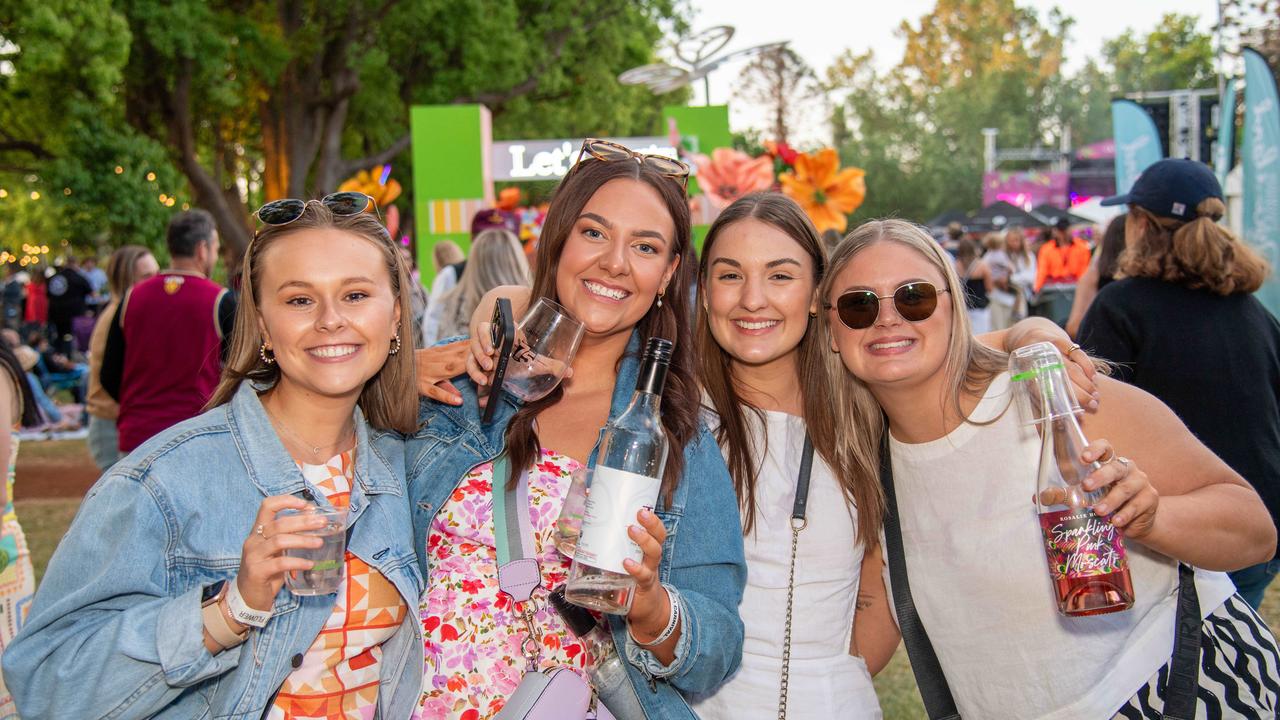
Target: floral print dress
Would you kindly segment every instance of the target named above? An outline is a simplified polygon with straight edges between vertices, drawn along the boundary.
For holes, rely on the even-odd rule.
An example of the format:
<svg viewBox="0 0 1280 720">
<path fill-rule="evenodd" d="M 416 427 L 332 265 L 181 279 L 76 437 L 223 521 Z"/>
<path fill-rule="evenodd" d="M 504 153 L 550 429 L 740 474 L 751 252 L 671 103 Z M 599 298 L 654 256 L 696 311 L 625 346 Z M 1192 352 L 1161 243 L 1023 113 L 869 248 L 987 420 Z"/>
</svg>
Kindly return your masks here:
<svg viewBox="0 0 1280 720">
<path fill-rule="evenodd" d="M 496 562 L 496 542 L 492 515 L 493 465 L 486 463 L 466 474 L 436 516 L 428 533 L 426 550 L 431 568 L 420 608 L 425 644 L 424 691 L 415 719 L 483 720 L 496 715 L 519 683 L 527 664 L 520 649 L 526 635 L 524 623 L 509 597 L 499 589 Z M 553 527 L 570 484 L 570 475 L 581 466 L 576 460 L 543 448 L 528 478 L 531 523 L 535 534 L 533 547 L 541 569 L 541 584 L 533 593 L 536 621 L 542 634 L 541 667 L 569 666 L 584 676 L 591 662 L 581 642 L 570 632 L 548 600 L 549 591 L 566 582 L 571 561 L 559 553 L 553 542 Z"/>
</svg>

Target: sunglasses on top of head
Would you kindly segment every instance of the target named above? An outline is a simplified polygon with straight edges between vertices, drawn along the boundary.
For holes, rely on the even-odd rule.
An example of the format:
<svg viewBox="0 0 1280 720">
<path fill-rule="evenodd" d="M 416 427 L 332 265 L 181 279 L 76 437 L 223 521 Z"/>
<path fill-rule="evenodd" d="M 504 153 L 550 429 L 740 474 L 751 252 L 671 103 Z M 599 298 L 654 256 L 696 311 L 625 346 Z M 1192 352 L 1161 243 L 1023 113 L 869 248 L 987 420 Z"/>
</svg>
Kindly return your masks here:
<svg viewBox="0 0 1280 720">
<path fill-rule="evenodd" d="M 676 180 L 687 191 L 690 170 L 688 165 L 681 161 L 663 155 L 639 153 L 619 144 L 608 141 L 589 138 L 584 141 L 581 149 L 579 162 L 587 156 L 605 162 L 633 160 L 647 166 L 660 174 Z"/>
<path fill-rule="evenodd" d="M 824 303 L 826 309 L 835 309 L 842 324 L 851 329 L 858 330 L 869 328 L 877 321 L 880 311 L 880 301 L 892 299 L 896 312 L 907 322 L 922 322 L 932 316 L 938 305 L 938 295 L 950 291 L 946 289 L 940 290 L 930 282 L 917 281 L 904 284 L 887 296 L 877 296 L 873 291 L 864 289 L 847 291 L 839 296 L 834 304 Z"/>
<path fill-rule="evenodd" d="M 354 216 L 363 213 L 371 207 L 378 213 L 378 208 L 373 198 L 363 193 L 352 191 L 331 193 L 318 200 L 282 199 L 266 203 L 255 212 L 254 216 L 265 225 L 277 226 L 286 225 L 299 219 L 304 213 L 307 206 L 311 203 L 318 203 L 326 208 L 335 216 Z"/>
</svg>

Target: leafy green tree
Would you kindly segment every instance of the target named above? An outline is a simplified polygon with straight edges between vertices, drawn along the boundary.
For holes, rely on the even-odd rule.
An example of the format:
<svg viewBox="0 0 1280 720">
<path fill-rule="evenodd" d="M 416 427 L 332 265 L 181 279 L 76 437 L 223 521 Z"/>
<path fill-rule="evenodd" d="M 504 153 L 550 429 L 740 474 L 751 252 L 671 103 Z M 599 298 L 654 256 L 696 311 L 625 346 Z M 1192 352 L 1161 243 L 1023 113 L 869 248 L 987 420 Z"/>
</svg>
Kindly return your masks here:
<svg viewBox="0 0 1280 720">
<path fill-rule="evenodd" d="M 1212 36 L 1197 29 L 1197 17 L 1169 12 L 1163 16 L 1158 26 L 1145 36 L 1137 37 L 1130 33 L 1123 33 L 1103 44 L 1103 54 L 1113 73 L 1113 91 L 1119 94 L 1147 91 L 1162 91 L 1216 87 L 1215 56 Z"/>
</svg>

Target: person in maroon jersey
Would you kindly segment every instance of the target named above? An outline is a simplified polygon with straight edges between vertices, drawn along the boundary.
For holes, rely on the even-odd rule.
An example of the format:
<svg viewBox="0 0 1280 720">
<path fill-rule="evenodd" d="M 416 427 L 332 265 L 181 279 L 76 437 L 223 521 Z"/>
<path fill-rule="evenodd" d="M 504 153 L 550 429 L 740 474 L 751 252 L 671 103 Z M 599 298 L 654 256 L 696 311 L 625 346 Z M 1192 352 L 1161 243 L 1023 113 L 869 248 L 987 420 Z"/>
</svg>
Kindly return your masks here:
<svg viewBox="0 0 1280 720">
<path fill-rule="evenodd" d="M 234 324 L 235 298 L 227 289 L 208 279 L 218 258 L 219 240 L 212 216 L 204 210 L 192 210 L 177 214 L 169 223 L 166 239 L 171 259 L 171 268 L 131 288 L 111 321 L 100 376 L 102 387 L 119 402 L 119 449 L 126 454 L 157 433 L 178 422 L 199 414 L 218 384 L 227 342 Z"/>
</svg>

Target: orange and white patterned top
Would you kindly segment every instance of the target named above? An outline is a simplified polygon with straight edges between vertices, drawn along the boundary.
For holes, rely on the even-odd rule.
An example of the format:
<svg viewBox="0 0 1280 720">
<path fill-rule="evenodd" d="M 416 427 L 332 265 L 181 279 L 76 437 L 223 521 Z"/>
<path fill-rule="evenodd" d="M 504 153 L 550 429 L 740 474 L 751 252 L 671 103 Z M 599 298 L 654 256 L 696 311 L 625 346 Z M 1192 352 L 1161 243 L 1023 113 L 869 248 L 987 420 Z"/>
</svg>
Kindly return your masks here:
<svg viewBox="0 0 1280 720">
<path fill-rule="evenodd" d="M 396 588 L 379 572 L 348 551 L 345 556 L 345 573 L 331 616 L 298 667 L 284 681 L 266 717 L 270 720 L 309 720 L 313 719 L 372 720 L 376 713 L 382 643 L 392 637 L 409 610 Z M 333 457 L 323 465 L 300 465 L 304 477 L 336 507 L 348 507 L 354 474 L 354 452 L 347 452 Z"/>
</svg>

